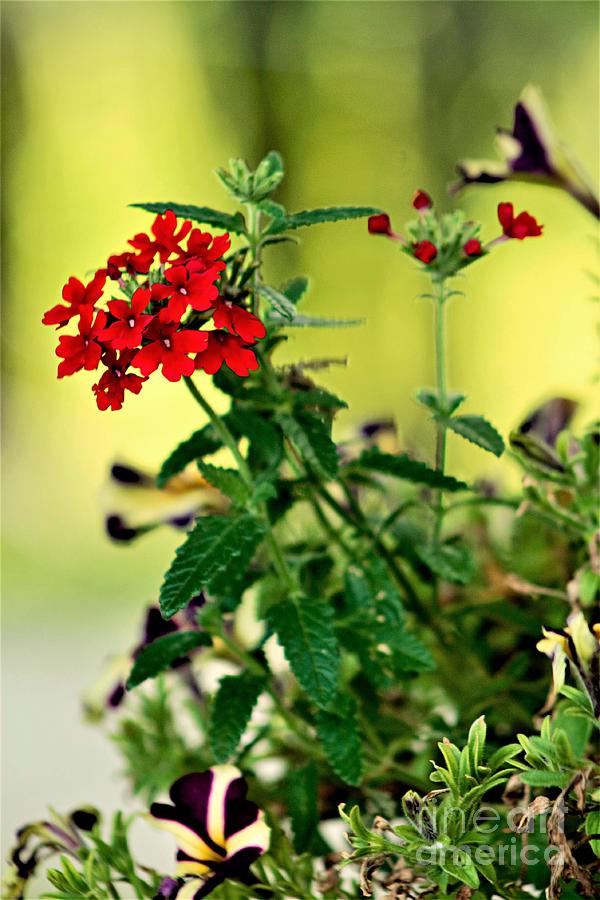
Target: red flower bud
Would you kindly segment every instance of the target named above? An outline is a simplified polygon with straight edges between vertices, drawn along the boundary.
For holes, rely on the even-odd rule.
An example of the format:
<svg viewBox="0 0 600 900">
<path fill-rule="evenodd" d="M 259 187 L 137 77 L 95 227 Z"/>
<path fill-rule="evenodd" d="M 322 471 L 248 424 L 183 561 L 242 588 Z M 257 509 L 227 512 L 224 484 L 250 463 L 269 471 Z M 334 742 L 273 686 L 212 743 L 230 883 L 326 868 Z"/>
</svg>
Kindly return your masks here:
<svg viewBox="0 0 600 900">
<path fill-rule="evenodd" d="M 525 211 L 514 217 L 514 208 L 512 203 L 505 202 L 498 205 L 498 218 L 503 230 L 504 235 L 510 238 L 514 238 L 520 240 L 530 236 L 541 236 L 543 227 L 538 224 L 535 218 Z"/>
<path fill-rule="evenodd" d="M 437 249 L 434 244 L 429 241 L 426 240 L 413 244 L 413 252 L 415 257 L 425 264 L 429 264 L 437 257 Z"/>
<path fill-rule="evenodd" d="M 482 246 L 479 240 L 475 239 L 470 239 L 464 244 L 463 249 L 464 254 L 468 257 L 472 257 L 479 256 L 482 251 Z"/>
<path fill-rule="evenodd" d="M 421 190 L 417 190 L 414 195 L 412 201 L 412 207 L 419 211 L 433 207 L 433 202 L 431 198 L 425 191 Z"/>
<path fill-rule="evenodd" d="M 384 234 L 388 236 L 392 234 L 391 224 L 389 216 L 384 213 L 382 213 L 369 217 L 368 222 L 368 231 L 372 234 Z"/>
</svg>

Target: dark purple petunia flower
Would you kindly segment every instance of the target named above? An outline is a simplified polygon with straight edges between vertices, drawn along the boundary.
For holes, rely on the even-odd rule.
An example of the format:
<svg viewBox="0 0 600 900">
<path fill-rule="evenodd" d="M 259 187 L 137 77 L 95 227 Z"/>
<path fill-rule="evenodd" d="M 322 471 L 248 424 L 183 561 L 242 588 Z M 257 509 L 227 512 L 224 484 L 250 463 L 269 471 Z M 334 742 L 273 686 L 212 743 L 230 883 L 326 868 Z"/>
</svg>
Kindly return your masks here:
<svg viewBox="0 0 600 900">
<path fill-rule="evenodd" d="M 149 811 L 157 826 L 174 834 L 178 843 L 176 874 L 180 885 L 176 894 L 167 896 L 183 900 L 198 900 L 206 896 L 228 878 L 248 884 L 254 883 L 248 868 L 269 848 L 270 830 L 264 821 L 262 811 L 252 802 L 247 799 L 247 783 L 237 768 L 230 765 L 217 765 L 202 773 L 191 773 L 181 778 L 172 785 L 170 795 L 173 804 L 153 803 Z"/>
<path fill-rule="evenodd" d="M 536 87 L 529 85 L 524 90 L 515 108 L 513 130 L 498 129 L 497 142 L 503 161 L 475 160 L 462 160 L 456 168 L 461 180 L 450 189 L 455 192 L 472 183 L 492 184 L 509 180 L 536 182 L 566 190 L 597 218 L 600 218 L 600 206 L 597 193 L 589 178 L 566 145 L 556 136 L 542 95 Z"/>
</svg>

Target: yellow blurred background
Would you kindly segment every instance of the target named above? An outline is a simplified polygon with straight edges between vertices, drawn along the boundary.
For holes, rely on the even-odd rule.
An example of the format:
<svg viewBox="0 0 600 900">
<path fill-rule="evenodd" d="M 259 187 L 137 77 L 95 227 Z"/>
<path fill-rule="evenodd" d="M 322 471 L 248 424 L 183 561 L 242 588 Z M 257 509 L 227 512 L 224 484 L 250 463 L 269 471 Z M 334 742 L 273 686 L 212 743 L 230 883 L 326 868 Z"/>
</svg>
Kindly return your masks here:
<svg viewBox="0 0 600 900">
<path fill-rule="evenodd" d="M 593 176 L 598 170 L 598 6 L 589 2 L 3 2 L 3 45 L 4 579 L 5 807 L 3 844 L 20 821 L 42 816 L 47 803 L 63 808 L 81 801 L 115 803 L 120 790 L 113 781 L 114 763 L 100 735 L 79 723 L 78 696 L 110 652 L 129 646 L 142 606 L 153 599 L 179 536 L 158 531 L 128 549 L 107 542 L 96 498 L 109 465 L 117 456 L 152 468 L 202 421 L 185 389 L 156 377 L 118 413 L 100 413 L 93 402 L 91 373 L 56 381 L 55 334 L 40 325 L 42 312 L 57 302 L 68 275 L 82 277 L 151 223 L 148 214 L 127 207 L 133 201 L 171 200 L 232 209 L 211 171 L 236 154 L 254 164 L 269 148 L 282 151 L 289 174 L 278 198 L 291 210 L 341 203 L 376 205 L 387 209 L 398 227 L 409 217 L 413 189 L 426 188 L 444 210 L 453 207 L 445 191 L 459 157 L 492 157 L 494 128 L 511 124 L 513 104 L 527 82 L 542 87 L 557 127 Z M 466 296 L 451 303 L 449 361 L 451 386 L 470 395 L 464 412 L 485 413 L 505 435 L 535 403 L 560 392 L 583 402 L 583 418 L 593 415 L 598 311 L 586 270 L 596 268 L 593 221 L 570 197 L 535 186 L 512 185 L 473 189 L 459 200 L 469 215 L 482 221 L 486 240 L 498 234 L 495 209 L 499 200 L 510 200 L 545 223 L 544 238 L 505 245 L 467 274 Z M 294 332 L 281 358 L 287 361 L 320 356 L 348 356 L 348 367 L 329 371 L 322 380 L 351 403 L 336 427 L 341 438 L 364 418 L 395 415 L 404 441 L 430 455 L 430 425 L 412 397 L 418 385 L 433 383 L 431 308 L 417 295 L 427 287 L 419 272 L 389 242 L 368 236 L 363 221 L 304 230 L 300 247 L 272 247 L 267 264 L 274 281 L 310 273 L 312 286 L 306 313 L 367 318 L 365 326 L 351 330 Z M 453 473 L 512 479 L 510 463 L 500 462 L 454 439 L 449 465 Z"/>
</svg>

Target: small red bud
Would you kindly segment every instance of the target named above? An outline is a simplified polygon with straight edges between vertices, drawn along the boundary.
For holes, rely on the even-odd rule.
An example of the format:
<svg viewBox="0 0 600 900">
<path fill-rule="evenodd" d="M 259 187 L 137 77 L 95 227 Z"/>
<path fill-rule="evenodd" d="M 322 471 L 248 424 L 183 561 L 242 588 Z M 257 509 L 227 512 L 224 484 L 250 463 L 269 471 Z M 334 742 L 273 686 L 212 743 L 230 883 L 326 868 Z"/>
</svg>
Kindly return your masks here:
<svg viewBox="0 0 600 900">
<path fill-rule="evenodd" d="M 425 191 L 421 190 L 417 190 L 414 195 L 412 201 L 412 207 L 419 211 L 433 207 L 433 202 L 431 198 Z"/>
<path fill-rule="evenodd" d="M 466 242 L 462 248 L 465 255 L 469 257 L 479 256 L 482 252 L 482 246 L 479 240 L 475 239 L 471 239 Z"/>
<path fill-rule="evenodd" d="M 413 244 L 413 252 L 415 257 L 425 264 L 429 264 L 437 257 L 437 249 L 434 244 L 429 241 L 426 240 Z"/>
<path fill-rule="evenodd" d="M 369 217 L 368 222 L 368 231 L 372 234 L 380 234 L 391 235 L 392 233 L 390 218 L 387 214 L 383 213 Z"/>
</svg>

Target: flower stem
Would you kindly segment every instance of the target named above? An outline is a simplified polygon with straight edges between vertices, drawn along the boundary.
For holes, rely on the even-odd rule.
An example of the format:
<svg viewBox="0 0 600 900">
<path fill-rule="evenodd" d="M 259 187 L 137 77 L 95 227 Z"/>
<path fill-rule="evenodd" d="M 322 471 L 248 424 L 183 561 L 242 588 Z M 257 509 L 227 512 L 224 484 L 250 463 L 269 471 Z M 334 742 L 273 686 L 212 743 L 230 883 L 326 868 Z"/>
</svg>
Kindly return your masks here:
<svg viewBox="0 0 600 900">
<path fill-rule="evenodd" d="M 436 470 L 443 475 L 445 470 L 446 446 L 446 425 L 444 419 L 446 415 L 447 405 L 445 326 L 444 306 L 446 299 L 443 280 L 437 284 L 437 295 L 435 299 L 435 359 L 438 407 L 442 410 L 442 418 L 437 421 L 435 461 Z M 439 544 L 444 512 L 444 494 L 442 488 L 437 492 L 436 505 L 436 518 L 434 530 L 434 543 Z"/>
</svg>

